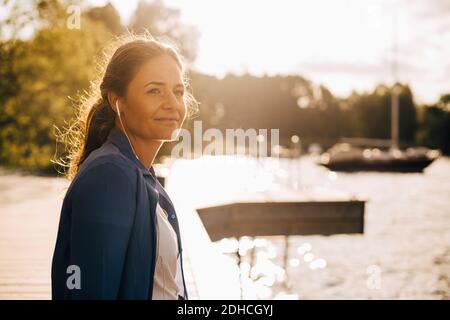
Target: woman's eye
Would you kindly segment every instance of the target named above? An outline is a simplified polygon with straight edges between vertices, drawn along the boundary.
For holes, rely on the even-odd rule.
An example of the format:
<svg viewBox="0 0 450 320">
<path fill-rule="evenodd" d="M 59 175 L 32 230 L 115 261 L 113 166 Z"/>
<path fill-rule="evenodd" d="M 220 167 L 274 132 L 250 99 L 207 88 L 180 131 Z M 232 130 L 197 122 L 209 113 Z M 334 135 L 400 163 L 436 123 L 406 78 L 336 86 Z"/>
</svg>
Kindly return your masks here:
<svg viewBox="0 0 450 320">
<path fill-rule="evenodd" d="M 184 91 L 182 90 L 178 90 L 180 91 L 176 91 L 175 94 L 179 96 L 183 96 L 184 95 Z"/>
<path fill-rule="evenodd" d="M 150 89 L 148 92 L 148 93 L 155 94 L 159 94 L 161 92 L 160 89 L 156 88 L 152 88 L 154 89 Z"/>
</svg>

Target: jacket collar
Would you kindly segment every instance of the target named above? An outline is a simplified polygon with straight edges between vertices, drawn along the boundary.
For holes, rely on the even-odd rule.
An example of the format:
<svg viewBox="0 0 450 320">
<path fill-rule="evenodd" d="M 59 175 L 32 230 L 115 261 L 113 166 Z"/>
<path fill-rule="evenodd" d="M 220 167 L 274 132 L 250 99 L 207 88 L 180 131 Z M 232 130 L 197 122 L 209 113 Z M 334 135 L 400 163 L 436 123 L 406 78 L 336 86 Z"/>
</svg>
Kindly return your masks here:
<svg viewBox="0 0 450 320">
<path fill-rule="evenodd" d="M 170 199 L 170 198 L 164 189 L 159 183 L 153 166 L 148 169 L 140 162 L 135 155 L 131 147 L 130 143 L 124 133 L 114 127 L 110 130 L 107 140 L 115 145 L 119 150 L 123 154 L 133 162 L 138 168 L 144 176 L 149 176 L 152 178 L 148 180 L 152 186 L 159 194 L 163 196 L 164 200 L 166 201 L 167 207 L 171 206 L 170 210 L 175 209 L 173 209 L 173 204 Z"/>
<path fill-rule="evenodd" d="M 153 176 L 156 180 L 156 174 L 152 165 L 149 170 L 143 165 L 135 155 L 127 138 L 121 131 L 114 127 L 113 127 L 110 132 L 108 136 L 107 140 L 114 144 L 120 151 L 122 153 L 134 163 L 144 175 L 148 175 Z"/>
</svg>

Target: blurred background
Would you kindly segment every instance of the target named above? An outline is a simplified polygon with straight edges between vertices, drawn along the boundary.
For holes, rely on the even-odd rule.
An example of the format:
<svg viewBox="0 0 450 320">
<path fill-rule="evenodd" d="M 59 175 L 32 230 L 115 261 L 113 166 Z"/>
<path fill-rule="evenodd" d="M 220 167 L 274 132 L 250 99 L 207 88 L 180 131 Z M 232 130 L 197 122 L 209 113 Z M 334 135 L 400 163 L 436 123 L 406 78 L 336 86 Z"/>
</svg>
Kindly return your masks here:
<svg viewBox="0 0 450 320">
<path fill-rule="evenodd" d="M 56 140 L 57 129 L 66 126 L 75 115 L 75 104 L 87 89 L 96 72 L 96 58 L 114 37 L 132 31 L 167 37 L 177 44 L 186 60 L 194 96 L 200 103 L 199 113 L 185 125 L 192 132 L 195 120 L 202 121 L 202 129 L 279 129 L 279 143 L 269 157 L 230 157 L 224 154 L 192 159 L 174 159 L 170 157 L 174 143 L 167 143 L 159 153 L 157 172 L 178 206 L 183 236 L 188 244 L 189 289 L 193 298 L 230 297 L 246 299 L 402 299 L 450 299 L 450 286 L 450 40 L 450 2 L 446 0 L 422 1 L 354 0 L 284 1 L 177 0 L 133 1 L 0 0 L 0 299 L 50 299 L 50 267 L 62 199 L 68 183 L 53 160 L 65 156 L 66 146 Z M 229 261 L 226 279 L 237 280 L 213 285 L 201 270 L 211 270 L 210 261 Z M 194 252 L 201 245 L 215 258 L 207 259 Z M 231 217 L 235 224 L 225 224 L 221 216 Z M 268 203 L 276 204 L 267 216 Z M 309 227 L 291 228 L 283 223 Z M 251 210 L 251 218 L 241 220 Z"/>
</svg>

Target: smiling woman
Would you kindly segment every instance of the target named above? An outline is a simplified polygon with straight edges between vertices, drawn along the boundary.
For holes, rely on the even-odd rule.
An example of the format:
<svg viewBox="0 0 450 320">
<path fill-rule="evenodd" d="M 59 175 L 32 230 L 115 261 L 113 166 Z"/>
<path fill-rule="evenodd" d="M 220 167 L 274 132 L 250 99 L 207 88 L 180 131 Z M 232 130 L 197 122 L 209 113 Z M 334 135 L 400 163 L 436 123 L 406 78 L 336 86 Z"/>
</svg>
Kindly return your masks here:
<svg viewBox="0 0 450 320">
<path fill-rule="evenodd" d="M 52 298 L 60 299 L 187 299 L 188 295 L 184 277 L 181 238 L 176 212 L 169 196 L 156 179 L 152 164 L 164 141 L 171 141 L 189 113 L 196 109 L 197 103 L 187 89 L 188 82 L 181 57 L 174 47 L 147 36 L 128 36 L 120 41 L 101 73 L 99 82 L 93 82 L 92 93 L 82 101 L 76 121 L 62 136 L 70 148 L 68 177 L 73 179 L 64 199 L 52 265 Z"/>
<path fill-rule="evenodd" d="M 162 55 L 151 59 L 139 66 L 122 97 L 112 91 L 108 91 L 107 96 L 109 105 L 113 105 L 118 116 L 116 126 L 123 130 L 126 134 L 130 133 L 129 138 L 139 157 L 145 166 L 150 167 L 154 159 L 147 156 L 156 156 L 156 152 L 152 153 L 139 151 L 145 146 L 157 151 L 161 145 L 161 141 L 169 141 L 173 139 L 172 135 L 182 126 L 186 115 L 186 110 L 181 66 L 169 55 Z M 156 81 L 148 81 L 152 79 L 159 79 Z M 153 141 L 150 147 L 149 140 Z"/>
</svg>

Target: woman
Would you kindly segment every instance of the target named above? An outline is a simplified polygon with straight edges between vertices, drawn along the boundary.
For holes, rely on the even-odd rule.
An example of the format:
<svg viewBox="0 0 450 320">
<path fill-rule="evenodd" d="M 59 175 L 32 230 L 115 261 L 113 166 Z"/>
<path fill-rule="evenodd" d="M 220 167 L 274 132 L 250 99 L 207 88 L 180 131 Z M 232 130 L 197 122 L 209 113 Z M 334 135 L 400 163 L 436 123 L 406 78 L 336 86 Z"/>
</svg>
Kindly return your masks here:
<svg viewBox="0 0 450 320">
<path fill-rule="evenodd" d="M 128 37 L 121 42 L 104 69 L 99 87 L 94 85 L 92 94 L 82 102 L 77 122 L 64 136 L 72 145 L 68 175 L 73 179 L 66 193 L 62 207 L 56 244 L 52 264 L 52 299 L 188 299 L 182 262 L 182 244 L 176 212 L 169 197 L 157 180 L 152 165 L 159 150 L 165 141 L 171 141 L 183 124 L 188 108 L 196 108 L 196 101 L 186 89 L 187 83 L 181 57 L 173 47 L 148 37 Z"/>
</svg>

